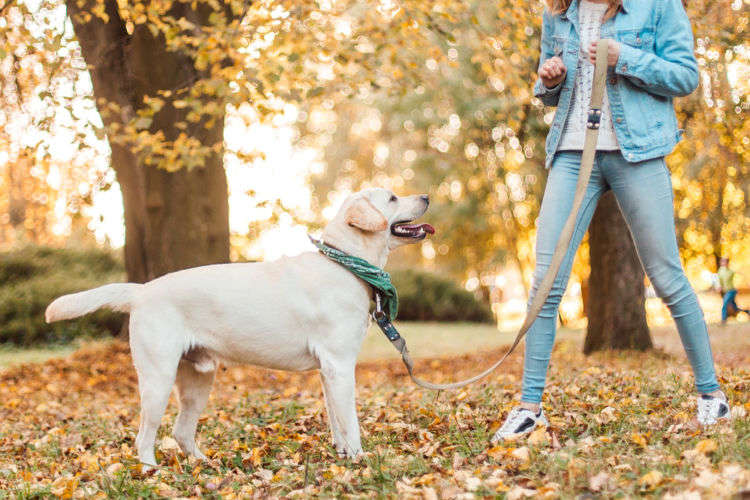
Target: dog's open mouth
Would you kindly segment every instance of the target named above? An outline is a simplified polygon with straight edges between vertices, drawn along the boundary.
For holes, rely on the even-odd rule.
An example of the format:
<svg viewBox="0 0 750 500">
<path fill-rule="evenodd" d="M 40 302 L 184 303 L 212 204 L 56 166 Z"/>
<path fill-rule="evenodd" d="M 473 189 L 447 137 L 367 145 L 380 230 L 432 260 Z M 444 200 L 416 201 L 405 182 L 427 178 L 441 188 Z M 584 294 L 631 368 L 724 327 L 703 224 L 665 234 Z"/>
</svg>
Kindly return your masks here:
<svg viewBox="0 0 750 500">
<path fill-rule="evenodd" d="M 411 221 L 401 221 L 391 225 L 391 234 L 398 237 L 405 238 L 421 239 L 425 238 L 427 234 L 434 234 L 435 230 L 433 226 L 427 223 L 415 224 Z"/>
</svg>

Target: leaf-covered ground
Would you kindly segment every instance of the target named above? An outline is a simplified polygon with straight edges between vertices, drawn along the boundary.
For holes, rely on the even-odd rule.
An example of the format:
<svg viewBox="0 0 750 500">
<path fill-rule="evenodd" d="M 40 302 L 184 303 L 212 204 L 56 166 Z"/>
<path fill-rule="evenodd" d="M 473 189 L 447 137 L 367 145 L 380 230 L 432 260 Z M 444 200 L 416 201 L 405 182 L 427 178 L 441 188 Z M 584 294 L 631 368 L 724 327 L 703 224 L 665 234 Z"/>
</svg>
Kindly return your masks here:
<svg viewBox="0 0 750 500">
<path fill-rule="evenodd" d="M 176 410 L 173 401 L 163 422 L 157 456 L 163 468 L 143 475 L 132 450 L 138 421 L 136 380 L 127 345 L 116 342 L 85 348 L 67 359 L 12 368 L 0 374 L 0 497 L 198 497 L 377 496 L 431 498 L 544 496 L 551 497 L 654 495 L 675 498 L 728 497 L 750 489 L 750 404 L 746 397 L 750 382 L 747 323 L 724 329 L 722 337 L 742 339 L 741 343 L 718 342 L 717 357 L 722 382 L 734 406 L 734 421 L 703 432 L 692 424 L 695 403 L 691 390 L 692 378 L 683 357 L 662 352 L 606 354 L 584 357 L 576 340 L 565 340 L 556 345 L 545 404 L 552 426 L 520 441 L 491 446 L 487 441 L 513 403 L 518 390 L 522 355 L 515 355 L 500 374 L 458 393 L 437 393 L 416 389 L 404 375 L 404 370 L 396 360 L 362 363 L 358 369 L 358 403 L 366 456 L 357 463 L 337 458 L 330 444 L 317 374 L 273 372 L 249 367 L 231 367 L 220 371 L 213 395 L 199 427 L 199 442 L 211 461 L 204 464 L 180 455 L 169 433 Z M 488 351 L 472 355 L 419 361 L 420 370 L 434 380 L 448 380 L 473 373 L 502 351 Z"/>
</svg>

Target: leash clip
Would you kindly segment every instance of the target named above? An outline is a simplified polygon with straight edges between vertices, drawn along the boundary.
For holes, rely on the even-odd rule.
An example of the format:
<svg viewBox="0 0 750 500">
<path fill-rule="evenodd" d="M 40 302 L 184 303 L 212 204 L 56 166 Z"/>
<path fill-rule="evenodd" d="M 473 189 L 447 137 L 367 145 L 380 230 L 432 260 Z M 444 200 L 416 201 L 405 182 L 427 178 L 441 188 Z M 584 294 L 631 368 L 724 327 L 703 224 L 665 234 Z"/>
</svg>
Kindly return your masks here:
<svg viewBox="0 0 750 500">
<path fill-rule="evenodd" d="M 380 324 L 380 318 L 386 317 L 386 315 L 382 308 L 382 303 L 381 296 L 379 292 L 375 292 L 375 309 L 372 314 L 373 318 Z"/>
<path fill-rule="evenodd" d="M 380 293 L 376 291 L 375 294 L 375 309 L 372 314 L 372 316 L 385 336 L 392 342 L 399 340 L 401 337 L 399 333 L 394 326 L 385 312 L 382 307 L 382 301 Z"/>
</svg>

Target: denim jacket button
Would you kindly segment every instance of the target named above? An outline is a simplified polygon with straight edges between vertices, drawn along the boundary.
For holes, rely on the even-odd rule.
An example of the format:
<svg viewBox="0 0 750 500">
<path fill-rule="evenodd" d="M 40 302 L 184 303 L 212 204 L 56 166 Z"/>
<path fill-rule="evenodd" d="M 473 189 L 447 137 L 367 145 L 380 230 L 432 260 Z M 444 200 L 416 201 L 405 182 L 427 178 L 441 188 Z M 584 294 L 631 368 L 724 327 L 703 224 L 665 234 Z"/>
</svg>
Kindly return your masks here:
<svg viewBox="0 0 750 500">
<path fill-rule="evenodd" d="M 619 123 L 623 122 L 622 121 L 622 119 L 623 118 L 620 117 L 616 118 L 616 122 Z"/>
<path fill-rule="evenodd" d="M 613 85 L 617 83 L 617 79 L 616 77 L 612 77 L 612 79 L 611 77 L 609 83 Z"/>
<path fill-rule="evenodd" d="M 622 68 L 621 68 L 623 72 L 625 72 L 629 69 L 628 68 L 626 64 L 623 64 Z"/>
</svg>

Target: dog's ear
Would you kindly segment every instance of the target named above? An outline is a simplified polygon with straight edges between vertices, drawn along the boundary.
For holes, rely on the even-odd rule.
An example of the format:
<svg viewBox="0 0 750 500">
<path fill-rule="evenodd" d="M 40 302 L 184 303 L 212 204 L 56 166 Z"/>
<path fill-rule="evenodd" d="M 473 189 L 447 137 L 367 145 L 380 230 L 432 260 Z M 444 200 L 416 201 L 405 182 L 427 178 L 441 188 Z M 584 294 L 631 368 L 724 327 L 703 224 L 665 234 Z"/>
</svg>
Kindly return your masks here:
<svg viewBox="0 0 750 500">
<path fill-rule="evenodd" d="M 388 221 L 382 214 L 367 198 L 361 197 L 352 202 L 347 209 L 345 219 L 347 224 L 360 229 L 364 231 L 373 232 L 381 231 L 386 229 L 388 225 Z"/>
</svg>

